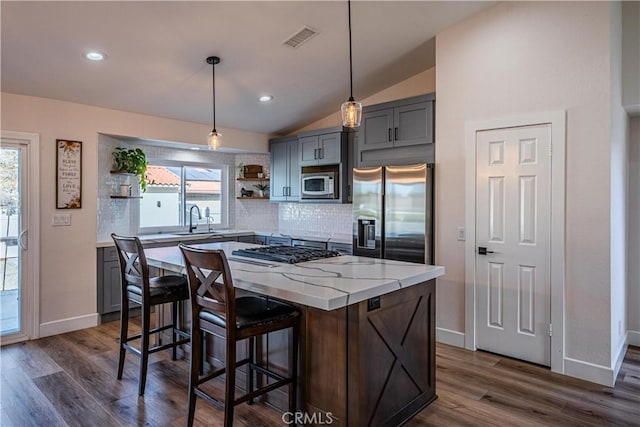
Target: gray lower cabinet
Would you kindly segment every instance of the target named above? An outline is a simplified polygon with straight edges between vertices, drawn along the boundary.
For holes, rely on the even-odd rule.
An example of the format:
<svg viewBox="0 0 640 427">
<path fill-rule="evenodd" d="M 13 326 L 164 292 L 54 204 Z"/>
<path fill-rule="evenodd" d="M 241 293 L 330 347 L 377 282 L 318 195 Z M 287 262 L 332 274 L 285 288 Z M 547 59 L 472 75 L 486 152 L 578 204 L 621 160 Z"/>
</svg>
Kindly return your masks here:
<svg viewBox="0 0 640 427">
<path fill-rule="evenodd" d="M 247 236 L 238 236 L 237 240 L 238 242 L 247 243 L 256 243 L 255 241 L 255 237 L 257 236 L 251 235 Z"/>
<path fill-rule="evenodd" d="M 287 201 L 299 201 L 300 197 L 300 175 L 298 137 L 284 137 L 270 140 L 271 165 L 270 166 L 270 200 L 278 202 Z"/>
<path fill-rule="evenodd" d="M 298 246 L 307 248 L 316 249 L 326 250 L 327 246 L 326 242 L 316 241 L 305 240 L 293 239 L 291 242 L 291 246 L 297 247 Z"/>
<path fill-rule="evenodd" d="M 98 263 L 98 312 L 102 314 L 120 311 L 121 300 L 120 269 L 115 247 L 108 247 L 106 248 L 99 248 L 97 253 Z"/>
<path fill-rule="evenodd" d="M 254 238 L 254 243 L 257 244 L 262 245 L 266 245 L 267 243 L 267 237 L 265 236 L 259 235 L 255 235 Z"/>
<path fill-rule="evenodd" d="M 329 250 L 333 250 L 345 255 L 352 255 L 353 251 L 352 250 L 352 245 L 347 243 L 331 242 L 330 241 L 327 245 L 327 249 Z"/>
<path fill-rule="evenodd" d="M 292 240 L 291 238 L 282 237 L 276 236 L 268 236 L 266 239 L 266 244 L 268 245 L 287 246 L 291 246 Z"/>
<path fill-rule="evenodd" d="M 431 163 L 435 160 L 434 147 L 434 110 L 435 98 L 434 94 L 430 94 L 366 107 L 363 110 L 362 124 L 357 132 L 356 141 L 356 167 L 378 166 L 419 163 Z"/>
</svg>

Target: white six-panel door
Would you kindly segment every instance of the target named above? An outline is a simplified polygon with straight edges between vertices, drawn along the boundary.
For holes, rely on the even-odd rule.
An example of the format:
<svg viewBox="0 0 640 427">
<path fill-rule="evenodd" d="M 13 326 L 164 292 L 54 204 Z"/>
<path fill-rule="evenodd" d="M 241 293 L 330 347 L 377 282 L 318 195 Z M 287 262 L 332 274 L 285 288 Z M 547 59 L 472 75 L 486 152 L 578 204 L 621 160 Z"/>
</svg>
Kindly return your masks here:
<svg viewBox="0 0 640 427">
<path fill-rule="evenodd" d="M 537 125 L 477 132 L 476 143 L 476 244 L 476 342 L 478 348 L 548 366 L 550 365 L 550 291 L 551 133 L 551 125 Z M 482 248 L 486 248 L 486 254 L 481 254 Z"/>
</svg>

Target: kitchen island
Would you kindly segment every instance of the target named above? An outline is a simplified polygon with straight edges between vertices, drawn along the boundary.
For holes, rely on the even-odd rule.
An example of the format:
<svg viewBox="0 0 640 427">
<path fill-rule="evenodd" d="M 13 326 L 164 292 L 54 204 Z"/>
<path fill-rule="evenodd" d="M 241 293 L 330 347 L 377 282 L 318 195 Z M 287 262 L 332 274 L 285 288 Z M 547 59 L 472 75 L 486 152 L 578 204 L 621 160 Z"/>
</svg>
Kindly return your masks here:
<svg viewBox="0 0 640 427">
<path fill-rule="evenodd" d="M 300 410 L 319 420 L 333 419 L 332 425 L 398 425 L 409 419 L 435 399 L 435 278 L 444 275 L 444 267 L 344 255 L 296 264 L 285 264 L 257 261 L 232 255 L 233 250 L 256 246 L 249 244 L 228 242 L 194 245 L 206 249 L 223 249 L 227 256 L 236 288 L 288 301 L 297 305 L 302 310 L 300 382 Z M 271 334 L 262 343 L 259 357 L 273 369 L 284 371 L 286 364 L 286 337 L 285 333 Z M 149 264 L 159 269 L 182 273 L 184 264 L 178 247 L 164 247 L 145 250 Z M 285 391 L 276 391 L 269 394 L 268 402 L 285 409 Z M 208 354 L 214 359 L 223 359 L 224 349 L 214 341 Z"/>
</svg>

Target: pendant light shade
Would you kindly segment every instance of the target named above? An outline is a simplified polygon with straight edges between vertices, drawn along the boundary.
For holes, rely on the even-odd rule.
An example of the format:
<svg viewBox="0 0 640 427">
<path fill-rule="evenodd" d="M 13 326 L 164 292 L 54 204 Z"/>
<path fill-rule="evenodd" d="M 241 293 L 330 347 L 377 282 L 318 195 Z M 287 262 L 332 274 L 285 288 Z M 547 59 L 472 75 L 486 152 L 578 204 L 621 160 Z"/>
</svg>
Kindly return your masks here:
<svg viewBox="0 0 640 427">
<path fill-rule="evenodd" d="M 221 138 L 221 134 L 219 133 L 214 129 L 209 133 L 208 138 L 208 144 L 209 148 L 213 150 L 217 150 L 220 148 Z"/>
<path fill-rule="evenodd" d="M 341 107 L 343 126 L 351 128 L 359 127 L 361 122 L 362 112 L 362 104 L 359 102 L 354 100 L 353 93 L 353 78 L 352 55 L 351 19 L 351 13 L 350 0 L 348 0 L 348 17 L 349 39 L 349 51 L 350 73 L 350 96 L 349 100 L 343 103 Z"/>
<path fill-rule="evenodd" d="M 350 99 L 342 104 L 341 109 L 343 124 L 343 126 L 351 128 L 359 127 L 361 123 L 362 111 L 362 103 L 355 101 L 352 96 Z"/>
<path fill-rule="evenodd" d="M 207 139 L 209 148 L 213 150 L 218 150 L 221 146 L 221 134 L 216 130 L 215 107 L 215 65 L 220 63 L 220 58 L 215 56 L 211 56 L 206 59 L 206 62 L 212 66 L 212 109 L 213 117 L 212 115 L 213 129 L 209 134 Z"/>
</svg>

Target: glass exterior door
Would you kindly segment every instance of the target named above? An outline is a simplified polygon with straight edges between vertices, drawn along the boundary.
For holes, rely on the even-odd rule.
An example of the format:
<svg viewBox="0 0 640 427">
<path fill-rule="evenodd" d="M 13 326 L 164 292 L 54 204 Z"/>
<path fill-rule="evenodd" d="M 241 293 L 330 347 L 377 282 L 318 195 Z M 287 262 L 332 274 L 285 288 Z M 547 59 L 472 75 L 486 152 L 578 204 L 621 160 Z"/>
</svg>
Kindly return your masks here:
<svg viewBox="0 0 640 427">
<path fill-rule="evenodd" d="M 26 243 L 26 232 L 24 228 L 24 210 L 26 171 L 25 165 L 26 148 L 22 145 L 3 142 L 0 152 L 0 278 L 1 282 L 0 297 L 0 335 L 4 336 L 23 332 L 23 300 L 23 253 Z"/>
</svg>

